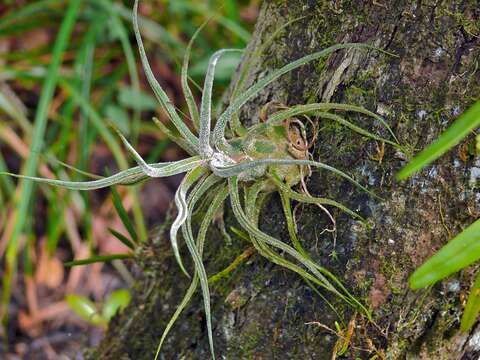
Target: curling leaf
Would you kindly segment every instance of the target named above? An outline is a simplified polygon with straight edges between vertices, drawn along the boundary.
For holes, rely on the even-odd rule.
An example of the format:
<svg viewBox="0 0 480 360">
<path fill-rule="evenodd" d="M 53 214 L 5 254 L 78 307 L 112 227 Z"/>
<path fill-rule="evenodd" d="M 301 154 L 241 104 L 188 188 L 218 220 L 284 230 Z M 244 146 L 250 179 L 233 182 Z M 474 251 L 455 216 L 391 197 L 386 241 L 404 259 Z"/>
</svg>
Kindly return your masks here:
<svg viewBox="0 0 480 360">
<path fill-rule="evenodd" d="M 201 103 L 200 116 L 200 130 L 199 134 L 200 154 L 205 157 L 211 155 L 212 151 L 210 144 L 211 114 L 211 105 L 212 91 L 216 65 L 222 55 L 230 53 L 242 52 L 242 50 L 236 49 L 222 49 L 215 52 L 211 57 L 209 61 L 205 79 Z"/>
</svg>

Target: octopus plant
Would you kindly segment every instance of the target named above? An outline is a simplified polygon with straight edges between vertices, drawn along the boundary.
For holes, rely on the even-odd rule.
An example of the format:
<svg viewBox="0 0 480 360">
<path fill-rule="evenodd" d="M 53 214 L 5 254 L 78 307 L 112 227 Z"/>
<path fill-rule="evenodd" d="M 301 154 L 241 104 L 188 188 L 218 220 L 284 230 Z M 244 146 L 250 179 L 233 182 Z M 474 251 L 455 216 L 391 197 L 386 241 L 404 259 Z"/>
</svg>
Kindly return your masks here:
<svg viewBox="0 0 480 360">
<path fill-rule="evenodd" d="M 335 103 L 316 103 L 289 107 L 276 103 L 271 103 L 259 110 L 261 122 L 247 129 L 239 125 L 238 113 L 242 106 L 279 77 L 305 64 L 327 56 L 340 49 L 373 49 L 370 45 L 354 43 L 338 44 L 300 58 L 272 72 L 245 90 L 235 91 L 230 103 L 217 118 L 215 124 L 212 120 L 212 90 L 216 63 L 224 53 L 242 51 L 237 49 L 223 49 L 214 53 L 210 59 L 204 82 L 201 102 L 198 108 L 188 84 L 188 71 L 189 55 L 194 36 L 188 45 L 182 68 L 182 87 L 195 131 L 187 126 L 154 76 L 148 62 L 139 30 L 137 16 L 138 4 L 136 0 L 133 12 L 134 29 L 143 67 L 152 90 L 178 132 L 173 134 L 161 121 L 155 120 L 156 124 L 191 156 L 186 159 L 174 162 L 147 164 L 119 131 L 119 136 L 138 165 L 110 176 L 90 181 L 75 182 L 8 174 L 73 190 L 92 190 L 117 185 L 130 185 L 148 178 L 166 177 L 181 173 L 186 173 L 175 195 L 175 202 L 178 213 L 170 229 L 170 240 L 174 255 L 181 269 L 191 280 L 190 286 L 163 333 L 157 351 L 157 357 L 166 336 L 200 284 L 204 305 L 211 356 L 215 358 L 213 340 L 208 278 L 202 259 L 207 229 L 225 201 L 229 198 L 234 215 L 258 253 L 270 261 L 297 273 L 321 296 L 316 287 L 324 288 L 339 297 L 369 318 L 369 311 L 357 300 L 349 292 L 333 274 L 315 262 L 302 247 L 296 235 L 294 218 L 291 208 L 291 200 L 318 205 L 332 218 L 326 207 L 336 207 L 358 220 L 363 220 L 359 215 L 334 200 L 314 197 L 309 194 L 304 181 L 314 168 L 332 172 L 374 197 L 370 191 L 344 172 L 321 162 L 313 160 L 309 149 L 315 139 L 307 139 L 307 126 L 320 119 L 335 121 L 366 137 L 398 147 L 398 143 L 391 129 L 381 117 L 359 106 Z M 258 226 L 259 214 L 266 196 L 274 192 L 280 193 L 293 247 L 261 231 Z M 361 113 L 381 123 L 388 131 L 393 140 L 380 137 L 352 123 L 339 115 L 340 111 Z M 214 195 L 196 233 L 192 229 L 192 215 L 207 192 Z M 182 262 L 179 244 L 180 231 L 193 261 L 194 269 L 191 277 Z"/>
</svg>

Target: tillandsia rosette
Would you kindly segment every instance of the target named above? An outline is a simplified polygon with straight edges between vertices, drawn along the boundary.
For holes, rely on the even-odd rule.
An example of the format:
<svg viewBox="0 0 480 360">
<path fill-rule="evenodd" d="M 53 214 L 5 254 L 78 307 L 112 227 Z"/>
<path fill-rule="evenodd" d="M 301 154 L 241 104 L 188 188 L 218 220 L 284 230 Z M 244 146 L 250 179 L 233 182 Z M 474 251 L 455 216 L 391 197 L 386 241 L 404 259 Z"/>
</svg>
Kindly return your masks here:
<svg viewBox="0 0 480 360">
<path fill-rule="evenodd" d="M 343 171 L 313 159 L 309 150 L 315 141 L 315 133 L 311 139 L 307 139 L 307 125 L 317 132 L 316 123 L 321 119 L 337 122 L 363 136 L 402 149 L 393 132 L 383 118 L 360 106 L 336 103 L 318 103 L 290 106 L 277 103 L 269 103 L 259 110 L 261 122 L 247 129 L 239 124 L 238 113 L 244 104 L 281 76 L 303 65 L 327 56 L 341 49 L 357 49 L 383 51 L 366 44 L 354 43 L 338 44 L 300 58 L 274 71 L 246 89 L 240 89 L 241 81 L 237 82 L 230 103 L 217 118 L 216 123 L 212 121 L 212 91 L 216 64 L 225 53 L 243 51 L 238 49 L 223 49 L 214 53 L 210 59 L 205 77 L 200 107 L 198 108 L 188 84 L 188 69 L 190 53 L 193 41 L 203 26 L 198 29 L 187 47 L 181 73 L 181 82 L 194 130 L 187 126 L 154 76 L 146 56 L 138 24 L 138 0 L 136 0 L 133 12 L 133 25 L 143 67 L 153 92 L 178 132 L 174 133 L 158 120 L 153 120 L 165 134 L 192 156 L 186 159 L 173 162 L 148 164 L 117 129 L 118 135 L 138 165 L 110 176 L 83 182 L 66 181 L 10 174 L 9 175 L 74 190 L 92 190 L 117 185 L 132 185 L 148 178 L 166 177 L 181 173 L 186 173 L 175 195 L 175 202 L 178 213 L 170 229 L 170 242 L 178 265 L 191 281 L 190 286 L 163 333 L 156 354 L 156 358 L 168 333 L 181 313 L 186 307 L 199 285 L 203 296 L 208 336 L 212 358 L 215 358 L 213 341 L 208 278 L 202 259 L 207 229 L 225 201 L 229 198 L 234 215 L 258 253 L 274 263 L 296 272 L 313 288 L 320 287 L 332 292 L 370 319 L 371 315 L 364 305 L 357 300 L 334 275 L 314 261 L 302 247 L 296 235 L 294 219 L 291 208 L 291 200 L 318 205 L 327 215 L 335 228 L 335 222 L 327 207 L 335 207 L 356 219 L 364 221 L 358 214 L 332 199 L 314 197 L 309 194 L 304 181 L 314 169 L 329 171 L 350 182 L 373 197 L 378 197 Z M 280 193 L 293 247 L 259 230 L 258 220 L 265 194 Z M 378 122 L 388 131 L 390 139 L 376 135 L 356 125 L 340 115 L 343 111 L 363 114 Z M 207 191 L 215 194 L 196 233 L 192 229 L 191 217 Z M 192 277 L 183 264 L 178 243 L 180 231 L 195 265 Z M 250 63 L 243 67 L 243 71 L 247 71 L 251 64 L 262 54 L 258 52 L 249 58 Z M 239 79 L 244 79 L 246 74 L 241 74 Z"/>
</svg>

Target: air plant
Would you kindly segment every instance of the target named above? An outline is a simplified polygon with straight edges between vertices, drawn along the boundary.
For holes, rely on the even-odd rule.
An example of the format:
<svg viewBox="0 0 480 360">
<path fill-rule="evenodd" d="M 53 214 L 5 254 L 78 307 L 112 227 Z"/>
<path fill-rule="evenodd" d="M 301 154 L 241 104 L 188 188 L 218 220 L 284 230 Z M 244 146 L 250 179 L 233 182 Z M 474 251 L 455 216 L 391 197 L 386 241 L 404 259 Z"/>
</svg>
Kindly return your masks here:
<svg viewBox="0 0 480 360">
<path fill-rule="evenodd" d="M 305 64 L 327 56 L 337 50 L 353 48 L 360 49 L 376 49 L 368 45 L 356 43 L 337 44 L 294 61 L 269 74 L 244 91 L 235 91 L 230 103 L 217 119 L 212 131 L 212 90 L 216 65 L 221 56 L 229 52 L 243 51 L 238 49 L 223 49 L 214 53 L 210 59 L 205 77 L 200 107 L 198 108 L 188 84 L 188 71 L 189 55 L 193 40 L 200 28 L 190 42 L 184 58 L 181 77 L 182 87 L 194 127 L 195 133 L 187 126 L 154 76 L 147 59 L 139 29 L 137 16 L 138 4 L 136 0 L 133 12 L 133 25 L 143 67 L 152 90 L 178 132 L 174 133 L 158 120 L 154 119 L 159 127 L 191 156 L 186 159 L 174 162 L 147 164 L 122 134 L 117 132 L 124 145 L 133 156 L 138 165 L 110 176 L 90 181 L 76 182 L 8 174 L 13 176 L 74 190 L 91 190 L 118 185 L 132 185 L 148 178 L 166 177 L 181 173 L 186 173 L 175 195 L 175 201 L 178 213 L 170 229 L 170 240 L 175 258 L 180 268 L 191 280 L 190 286 L 163 333 L 157 350 L 156 358 L 169 331 L 194 294 L 199 284 L 202 291 L 211 356 L 215 358 L 213 341 L 208 277 L 202 261 L 202 257 L 207 229 L 228 197 L 235 216 L 258 253 L 274 263 L 298 273 L 312 287 L 321 287 L 331 292 L 371 319 L 370 313 L 342 284 L 334 275 L 314 261 L 302 247 L 296 235 L 294 219 L 290 205 L 290 200 L 319 205 L 335 223 L 325 206 L 335 207 L 356 219 L 363 220 L 359 215 L 341 204 L 331 199 L 314 197 L 309 194 L 304 181 L 314 168 L 330 171 L 371 195 L 376 196 L 346 173 L 329 165 L 313 160 L 309 150 L 315 139 L 307 139 L 306 124 L 299 119 L 314 123 L 310 117 L 335 121 L 366 137 L 399 147 L 397 139 L 385 121 L 373 112 L 358 106 L 335 103 L 318 103 L 288 107 L 280 104 L 266 104 L 261 111 L 262 122 L 247 129 L 238 125 L 238 113 L 243 105 L 279 77 Z M 280 192 L 293 247 L 259 230 L 258 221 L 260 210 L 267 194 Z M 394 140 L 386 139 L 365 130 L 339 115 L 340 111 L 361 113 L 383 124 Z M 200 225 L 198 232 L 194 235 L 191 222 L 192 215 L 207 191 L 215 194 Z M 193 277 L 188 273 L 181 258 L 178 241 L 178 232 L 181 232 L 194 264 Z M 228 125 L 235 130 L 227 132 Z M 293 190 L 298 185 L 301 192 Z"/>
</svg>

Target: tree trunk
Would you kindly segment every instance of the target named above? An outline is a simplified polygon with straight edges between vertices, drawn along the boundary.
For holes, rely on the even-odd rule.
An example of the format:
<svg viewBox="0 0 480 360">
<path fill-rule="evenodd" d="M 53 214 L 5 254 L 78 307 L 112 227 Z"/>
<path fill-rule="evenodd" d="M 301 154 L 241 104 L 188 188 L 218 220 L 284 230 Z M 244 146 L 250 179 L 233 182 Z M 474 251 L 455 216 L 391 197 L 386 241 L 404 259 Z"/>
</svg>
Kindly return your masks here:
<svg viewBox="0 0 480 360">
<path fill-rule="evenodd" d="M 404 155 L 387 145 L 383 154 L 381 144 L 366 139 L 341 126 L 322 120 L 313 157 L 349 173 L 384 199 L 377 201 L 336 177 L 324 172 L 314 172 L 307 183 L 310 193 L 335 199 L 367 217 L 371 226 L 362 226 L 346 215 L 334 212 L 338 231 L 335 248 L 330 234 L 322 231 L 329 226 L 328 218 L 316 206 L 299 206 L 295 212 L 301 242 L 316 261 L 332 271 L 365 304 L 373 311 L 374 323 L 369 322 L 329 293 L 322 292 L 336 310 L 337 314 L 295 274 L 273 264 L 255 254 L 228 277 L 211 286 L 215 350 L 220 359 L 330 359 L 339 334 L 325 328 L 335 329 L 335 321 L 355 325 L 349 346 L 343 358 L 351 359 L 385 355 L 392 359 L 476 359 L 480 354 L 479 327 L 469 334 L 458 332 L 460 314 L 471 283 L 472 271 L 466 270 L 424 291 L 410 291 L 407 285 L 408 274 L 479 215 L 478 159 L 476 165 L 462 144 L 434 164 L 404 183 L 395 182 L 394 175 L 406 162 Z M 457 0 L 391 1 L 276 1 L 263 2 L 254 35 L 245 55 L 246 59 L 282 25 L 293 20 L 273 41 L 257 64 L 252 67 L 247 82 L 251 84 L 272 70 L 305 55 L 336 43 L 353 42 L 367 43 L 396 54 L 391 56 L 375 51 L 338 51 L 325 60 L 309 64 L 282 77 L 245 106 L 241 118 L 246 125 L 258 122 L 260 108 L 273 99 L 289 105 L 331 101 L 363 106 L 383 116 L 392 127 L 400 142 L 416 152 L 436 137 L 480 95 L 480 13 L 478 2 Z M 169 244 L 167 222 L 136 255 L 142 274 L 135 288 L 132 304 L 111 322 L 107 336 L 91 357 L 105 359 L 151 359 L 163 330 L 189 284 L 174 261 Z M 202 301 L 199 292 L 167 338 L 162 354 L 164 359 L 208 359 L 209 353 Z M 250 243 L 233 235 L 231 245 L 216 226 L 212 226 L 206 245 L 205 262 L 209 274 L 215 273 L 229 265 Z M 285 241 L 289 241 L 279 198 L 273 196 L 263 210 L 261 229 Z M 374 133 L 389 137 L 384 127 L 363 116 L 350 115 L 352 121 Z M 236 223 L 232 212 L 226 207 L 224 217 L 227 228 Z"/>
</svg>

